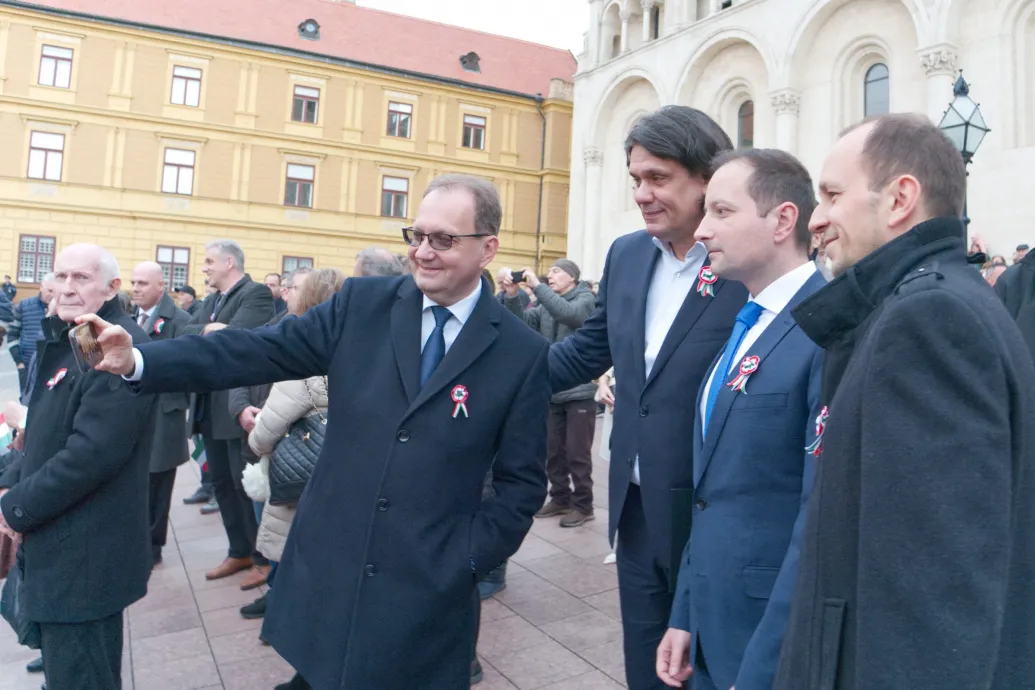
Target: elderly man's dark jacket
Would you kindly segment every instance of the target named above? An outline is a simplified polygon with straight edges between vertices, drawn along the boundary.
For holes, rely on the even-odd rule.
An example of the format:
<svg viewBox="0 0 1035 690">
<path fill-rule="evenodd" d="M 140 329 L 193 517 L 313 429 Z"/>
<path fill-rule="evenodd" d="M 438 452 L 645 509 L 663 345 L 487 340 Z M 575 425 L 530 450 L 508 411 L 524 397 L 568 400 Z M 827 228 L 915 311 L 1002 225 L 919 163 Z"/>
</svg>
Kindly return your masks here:
<svg viewBox="0 0 1035 690">
<path fill-rule="evenodd" d="M 226 324 L 231 328 L 254 329 L 262 326 L 275 316 L 272 294 L 264 284 L 255 282 L 247 274 L 229 290 L 223 303 L 219 305 L 219 293 L 209 295 L 204 301 L 201 308 L 183 330 L 185 335 L 199 335 L 208 324 L 215 322 Z M 201 433 L 203 417 L 208 416 L 211 424 L 212 437 L 217 440 L 233 440 L 241 438 L 241 429 L 236 418 L 231 417 L 229 410 L 229 391 L 222 390 L 194 396 L 188 428 L 195 434 Z"/>
<path fill-rule="evenodd" d="M 251 331 L 238 329 L 141 347 L 144 364 L 140 390 L 220 389 L 327 374 L 331 385 L 328 424 L 322 457 L 299 503 L 265 621 L 264 637 L 313 687 L 364 690 L 454 690 L 468 687 L 474 628 L 476 582 L 517 551 L 545 497 L 546 422 L 549 396 L 548 343 L 507 311 L 484 286 L 470 317 L 423 388 L 420 384 L 423 297 L 412 277 L 348 279 L 336 297 L 274 327 Z M 482 488 L 491 466 L 497 496 L 482 502 Z"/>
<path fill-rule="evenodd" d="M 93 370 L 79 371 L 68 338 L 69 326 L 53 316 L 44 323 L 45 339 L 39 343 L 37 381 L 28 410 L 25 454 L 0 475 L 0 487 L 11 487 L 0 503 L 7 524 L 24 535 L 25 578 L 23 585 L 25 613 L 30 620 L 46 623 L 76 623 L 97 620 L 115 614 L 146 595 L 151 565 L 148 501 L 154 395 L 133 395 L 118 376 Z M 117 298 L 104 304 L 97 315 L 130 331 L 135 343 L 147 342 L 147 336 L 123 310 Z"/>
<path fill-rule="evenodd" d="M 821 400 L 828 410 L 804 534 L 797 587 L 774 689 L 783 690 L 973 689 L 1016 690 L 1035 686 L 1035 365 L 1016 325 L 979 273 L 965 263 L 962 225 L 957 218 L 933 218 L 875 251 L 798 307 L 794 314 L 805 333 L 826 351 Z"/>
<path fill-rule="evenodd" d="M 1035 357 L 1035 252 L 1029 252 L 1025 257 L 1006 270 L 995 283 L 995 290 L 1002 300 L 1011 316 L 1016 322 L 1029 348 Z"/>
<path fill-rule="evenodd" d="M 190 394 L 182 392 L 173 392 L 160 395 L 155 406 L 155 433 L 150 466 L 150 472 L 157 473 L 171 470 L 186 462 L 189 456 L 187 441 L 187 421 L 186 417 L 190 401 Z M 142 327 L 152 341 L 168 340 L 177 337 L 190 322 L 191 318 L 187 312 L 177 307 L 172 297 L 167 294 L 160 300 L 150 318 Z"/>
</svg>

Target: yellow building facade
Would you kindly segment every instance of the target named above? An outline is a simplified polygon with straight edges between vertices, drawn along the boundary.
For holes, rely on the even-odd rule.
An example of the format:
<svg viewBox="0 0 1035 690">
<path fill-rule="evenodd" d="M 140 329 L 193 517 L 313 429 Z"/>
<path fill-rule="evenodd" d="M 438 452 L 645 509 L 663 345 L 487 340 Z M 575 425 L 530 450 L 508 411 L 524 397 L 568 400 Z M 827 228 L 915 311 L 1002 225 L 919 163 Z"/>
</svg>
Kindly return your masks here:
<svg viewBox="0 0 1035 690">
<path fill-rule="evenodd" d="M 51 267 L 54 254 L 73 242 L 95 242 L 109 248 L 119 260 L 125 280 L 136 262 L 159 260 L 174 285 L 188 283 L 201 290 L 204 247 L 210 240 L 228 238 L 241 242 L 252 277 L 308 265 L 351 269 L 357 251 L 375 245 L 403 253 L 401 229 L 410 223 L 428 181 L 444 172 L 464 172 L 491 180 L 499 191 L 504 209 L 498 266 L 545 268 L 565 253 L 572 109 L 570 84 L 559 76 L 539 98 L 396 70 L 365 69 L 342 60 L 318 59 L 292 51 L 196 37 L 0 2 L 0 272 L 14 277 L 23 297 Z"/>
</svg>

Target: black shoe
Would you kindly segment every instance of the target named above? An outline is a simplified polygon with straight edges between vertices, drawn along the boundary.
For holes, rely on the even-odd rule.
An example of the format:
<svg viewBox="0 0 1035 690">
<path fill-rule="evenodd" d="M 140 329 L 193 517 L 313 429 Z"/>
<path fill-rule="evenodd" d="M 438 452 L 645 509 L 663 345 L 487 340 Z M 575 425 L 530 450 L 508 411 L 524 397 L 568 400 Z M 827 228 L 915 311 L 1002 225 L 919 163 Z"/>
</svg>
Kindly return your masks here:
<svg viewBox="0 0 1035 690">
<path fill-rule="evenodd" d="M 202 504 L 206 503 L 213 498 L 213 491 L 209 488 L 203 487 L 199 487 L 192 495 L 183 499 L 183 503 L 189 505 Z"/>
<path fill-rule="evenodd" d="M 489 598 L 501 591 L 506 587 L 506 572 L 507 562 L 505 561 L 501 565 L 488 573 L 483 580 L 477 583 L 480 599 L 484 600 Z"/>
<path fill-rule="evenodd" d="M 312 690 L 311 686 L 297 673 L 289 682 L 276 685 L 274 690 Z"/>
<path fill-rule="evenodd" d="M 476 657 L 471 663 L 470 684 L 473 685 L 480 683 L 483 679 L 483 670 L 479 661 Z"/>
<path fill-rule="evenodd" d="M 26 671 L 30 673 L 42 673 L 44 669 L 42 656 L 30 662 L 26 666 Z"/>
<path fill-rule="evenodd" d="M 240 613 L 243 618 L 251 620 L 264 618 L 267 606 L 267 595 L 264 595 L 250 604 L 241 607 Z"/>
</svg>

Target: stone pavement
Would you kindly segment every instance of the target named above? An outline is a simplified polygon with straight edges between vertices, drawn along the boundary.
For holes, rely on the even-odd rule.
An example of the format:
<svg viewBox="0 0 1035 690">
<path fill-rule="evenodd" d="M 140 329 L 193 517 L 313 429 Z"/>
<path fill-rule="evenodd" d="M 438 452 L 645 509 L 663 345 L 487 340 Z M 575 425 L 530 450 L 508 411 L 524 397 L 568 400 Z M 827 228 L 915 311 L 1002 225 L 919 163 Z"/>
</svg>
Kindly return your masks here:
<svg viewBox="0 0 1035 690">
<path fill-rule="evenodd" d="M 602 564 L 607 552 L 607 463 L 598 460 L 594 465 L 596 520 L 576 529 L 560 529 L 557 519 L 538 520 L 508 568 L 507 588 L 483 605 L 479 648 L 486 677 L 477 690 L 609 690 L 624 687 L 624 668 L 615 566 Z M 218 516 L 201 516 L 197 507 L 183 505 L 180 499 L 192 493 L 199 481 L 194 463 L 180 467 L 171 519 L 170 542 L 164 553 L 164 562 L 153 573 L 147 597 L 128 610 L 122 682 L 127 690 L 266 690 L 292 677 L 293 671 L 273 650 L 257 641 L 261 622 L 241 619 L 237 608 L 253 600 L 263 591 L 241 592 L 239 576 L 209 583 L 203 574 L 225 556 L 227 544 Z M 8 627 L 0 621 L 0 690 L 38 690 L 43 678 L 25 673 L 24 666 L 36 653 L 17 646 Z"/>
</svg>

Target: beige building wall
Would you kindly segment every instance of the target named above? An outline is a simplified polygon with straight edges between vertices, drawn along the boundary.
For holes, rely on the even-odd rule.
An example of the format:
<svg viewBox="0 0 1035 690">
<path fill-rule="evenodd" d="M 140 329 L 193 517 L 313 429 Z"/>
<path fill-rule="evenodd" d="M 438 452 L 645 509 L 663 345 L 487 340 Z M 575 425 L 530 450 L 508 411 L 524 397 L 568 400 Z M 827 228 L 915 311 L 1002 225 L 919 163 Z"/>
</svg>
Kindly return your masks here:
<svg viewBox="0 0 1035 690">
<path fill-rule="evenodd" d="M 72 20 L 6 7 L 0 8 L 0 151 L 0 272 L 17 276 L 22 237 L 54 238 L 57 252 L 72 242 L 93 241 L 111 248 L 126 275 L 135 263 L 155 259 L 158 246 L 189 249 L 188 282 L 201 290 L 201 262 L 207 241 L 228 237 L 241 241 L 252 275 L 282 271 L 285 256 L 311 259 L 317 267 L 334 266 L 350 271 L 357 251 L 378 244 L 402 254 L 401 228 L 411 223 L 427 183 L 437 174 L 460 171 L 494 181 L 504 205 L 500 255 L 494 266 L 536 266 L 537 230 L 541 271 L 564 252 L 567 183 L 572 104 L 569 98 L 546 99 L 542 105 L 548 123 L 545 167 L 540 165 L 542 122 L 533 99 L 352 68 L 106 24 Z M 60 180 L 27 179 L 31 131 L 64 135 Z M 169 148 L 194 152 L 195 162 L 190 195 L 162 193 L 163 159 Z M 69 89 L 38 84 L 42 45 L 72 48 L 74 56 Z M 291 162 L 315 167 L 313 208 L 284 206 L 286 169 Z M 408 179 L 407 219 L 381 217 L 382 182 L 385 175 Z M 171 102 L 173 70 L 177 65 L 203 71 L 197 108 Z M 294 86 L 321 90 L 316 124 L 291 121 Z M 406 103 L 413 108 L 410 138 L 389 137 L 386 132 L 388 103 Z M 486 149 L 474 150 L 461 147 L 464 114 L 486 117 Z M 31 281 L 18 280 L 21 296 L 35 294 Z M 543 191 L 542 215 L 538 214 L 540 187 Z"/>
</svg>

